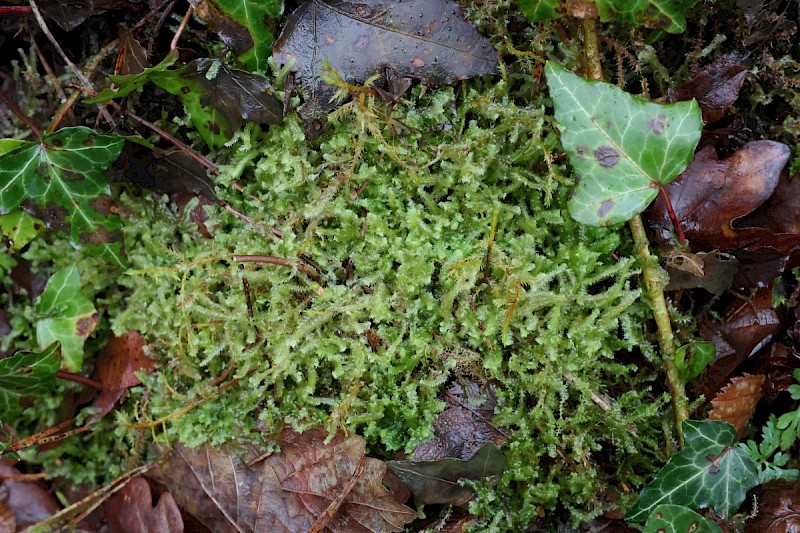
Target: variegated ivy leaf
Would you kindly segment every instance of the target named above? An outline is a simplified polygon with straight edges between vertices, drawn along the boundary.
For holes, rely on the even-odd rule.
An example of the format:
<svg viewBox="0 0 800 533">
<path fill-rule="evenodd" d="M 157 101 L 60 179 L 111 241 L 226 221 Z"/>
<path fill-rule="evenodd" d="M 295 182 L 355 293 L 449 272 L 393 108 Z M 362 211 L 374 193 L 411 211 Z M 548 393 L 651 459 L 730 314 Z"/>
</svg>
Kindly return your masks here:
<svg viewBox="0 0 800 533">
<path fill-rule="evenodd" d="M 644 528 L 644 533 L 722 533 L 722 529 L 715 523 L 686 507 L 677 505 L 659 505 L 653 511 L 647 521 Z"/>
<path fill-rule="evenodd" d="M 587 81 L 552 62 L 546 64 L 547 81 L 555 110 L 555 117 L 561 130 L 561 140 L 575 172 L 577 185 L 569 204 L 570 214 L 579 222 L 590 225 L 603 226 L 622 223 L 641 213 L 658 195 L 660 186 L 670 183 L 684 170 L 690 161 L 700 137 L 702 126 L 701 112 L 695 100 L 665 105 L 656 104 L 634 96 L 608 83 Z"/>
<path fill-rule="evenodd" d="M 111 213 L 109 187 L 103 172 L 118 156 L 123 145 L 122 137 L 99 134 L 86 127 L 63 128 L 55 133 L 43 135 L 41 142 L 25 142 L 0 155 L 0 214 L 6 214 L 21 206 L 46 221 L 49 227 L 60 229 L 68 233 L 73 244 L 86 250 L 89 254 L 102 257 L 110 262 L 125 266 L 119 232 L 121 225 L 118 215 Z"/>
<path fill-rule="evenodd" d="M 57 341 L 61 343 L 64 362 L 67 368 L 73 372 L 80 371 L 83 360 L 83 348 L 85 340 L 94 330 L 98 322 L 98 314 L 92 303 L 82 294 L 80 277 L 76 266 L 72 265 L 55 273 L 48 281 L 44 291 L 37 300 L 35 308 L 37 341 L 41 347 L 46 347 Z"/>
<path fill-rule="evenodd" d="M 743 502 L 748 491 L 759 484 L 758 467 L 745 450 L 735 444 L 738 439 L 735 428 L 728 422 L 707 420 L 703 421 L 688 420 L 683 423 L 685 447 L 680 453 L 672 457 L 651 483 L 644 488 L 637 502 L 626 516 L 626 520 L 634 522 L 644 522 L 657 506 L 663 504 L 683 505 L 692 509 L 712 508 L 723 517 L 731 516 Z"/>
<path fill-rule="evenodd" d="M 0 360 L 0 418 L 4 421 L 12 418 L 21 411 L 19 400 L 22 396 L 32 396 L 46 394 L 52 391 L 55 386 L 55 374 L 59 370 L 58 343 L 54 343 L 38 353 L 19 352 L 10 357 Z"/>
</svg>

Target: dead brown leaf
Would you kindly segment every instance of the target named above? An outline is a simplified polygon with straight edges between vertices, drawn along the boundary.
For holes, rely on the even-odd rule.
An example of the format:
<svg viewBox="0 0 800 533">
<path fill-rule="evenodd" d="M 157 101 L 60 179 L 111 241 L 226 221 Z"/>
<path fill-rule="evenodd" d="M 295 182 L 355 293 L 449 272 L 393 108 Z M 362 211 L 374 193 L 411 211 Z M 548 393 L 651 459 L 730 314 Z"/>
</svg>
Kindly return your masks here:
<svg viewBox="0 0 800 533">
<path fill-rule="evenodd" d="M 713 407 L 707 418 L 711 420 L 719 420 L 731 423 L 736 429 L 741 439 L 744 435 L 747 423 L 762 395 L 762 386 L 765 380 L 765 375 L 755 375 L 745 374 L 731 379 L 729 384 L 722 389 L 711 402 Z"/>
<path fill-rule="evenodd" d="M 12 513 L 16 527 L 20 528 L 34 524 L 51 516 L 57 512 L 60 507 L 45 485 L 40 481 L 20 481 L 10 477 L 0 482 L 0 502 Z M 9 460 L 1 460 L 0 465 L 0 473 L 7 476 L 19 475 L 20 473 Z M 7 514 L 3 514 L 4 518 L 8 519 Z M 1 529 L 0 531 L 10 531 Z"/>
<path fill-rule="evenodd" d="M 696 99 L 701 109 L 704 123 L 708 124 L 720 120 L 738 97 L 741 88 L 747 76 L 747 68 L 735 53 L 722 57 L 700 71 L 689 81 L 677 89 L 677 101 Z"/>
<path fill-rule="evenodd" d="M 138 477 L 131 480 L 125 488 L 109 497 L 103 505 L 108 524 L 111 531 L 123 531 L 127 533 L 163 533 L 184 532 L 184 526 L 180 511 L 171 494 L 167 493 L 162 494 L 155 506 L 153 504 L 150 486 L 144 478 Z"/>
<path fill-rule="evenodd" d="M 166 485 L 179 505 L 216 532 L 236 531 L 286 533 L 307 532 L 332 505 L 341 504 L 326 525 L 329 531 L 346 533 L 403 531 L 404 525 L 416 519 L 416 513 L 395 500 L 381 483 L 387 466 L 380 460 L 364 457 L 365 443 L 360 436 L 338 433 L 326 444 L 327 431 L 314 429 L 301 434 L 286 430 L 278 439 L 281 451 L 251 465 L 229 448 L 216 450 L 207 444 L 196 449 L 177 445 L 166 463 L 154 471 L 153 478 Z M 364 472 L 352 483 L 352 479 L 362 461 Z M 344 490 L 352 485 L 350 492 Z"/>
<path fill-rule="evenodd" d="M 108 413 L 122 396 L 127 388 L 140 384 L 140 380 L 136 377 L 135 372 L 142 370 L 150 372 L 155 369 L 155 361 L 144 354 L 145 340 L 138 332 L 128 332 L 119 337 L 112 335 L 108 342 L 100 352 L 97 365 L 100 382 L 103 386 L 103 390 L 93 404 L 98 410 L 95 416 L 99 418 Z"/>
<path fill-rule="evenodd" d="M 797 533 L 800 529 L 800 481 L 790 482 L 783 480 L 777 480 L 764 484 L 758 489 L 756 494 L 758 505 L 758 511 L 756 516 L 745 523 L 745 533 Z"/>
</svg>

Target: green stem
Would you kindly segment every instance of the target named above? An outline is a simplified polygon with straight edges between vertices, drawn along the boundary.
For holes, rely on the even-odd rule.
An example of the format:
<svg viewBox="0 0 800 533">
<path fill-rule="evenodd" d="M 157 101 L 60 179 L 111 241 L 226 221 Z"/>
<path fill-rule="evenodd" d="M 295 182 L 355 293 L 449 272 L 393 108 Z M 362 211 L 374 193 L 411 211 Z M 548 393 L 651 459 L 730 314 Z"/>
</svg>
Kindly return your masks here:
<svg viewBox="0 0 800 533">
<path fill-rule="evenodd" d="M 649 299 L 657 326 L 661 354 L 666 372 L 673 403 L 680 446 L 683 447 L 682 422 L 688 418 L 688 399 L 675 362 L 676 347 L 664 291 L 665 286 L 660 265 L 650 254 L 649 243 L 641 217 L 638 215 L 628 221 L 637 254 L 642 265 L 646 293 Z M 584 63 L 587 75 L 590 79 L 602 81 L 603 76 L 596 24 L 595 19 L 581 19 L 583 38 Z"/>
</svg>

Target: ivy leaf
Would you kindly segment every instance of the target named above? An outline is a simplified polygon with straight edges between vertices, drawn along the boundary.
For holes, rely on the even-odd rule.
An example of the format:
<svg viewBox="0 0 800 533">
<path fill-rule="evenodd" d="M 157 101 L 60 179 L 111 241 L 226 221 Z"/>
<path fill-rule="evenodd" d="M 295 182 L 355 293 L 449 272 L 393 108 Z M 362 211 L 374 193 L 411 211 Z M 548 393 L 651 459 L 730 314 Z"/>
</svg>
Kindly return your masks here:
<svg viewBox="0 0 800 533">
<path fill-rule="evenodd" d="M 35 238 L 44 228 L 44 223 L 38 219 L 21 210 L 16 210 L 4 215 L 0 215 L 0 230 L 5 237 L 10 241 L 9 252 L 14 253 L 20 250 Z"/>
<path fill-rule="evenodd" d="M 673 181 L 689 164 L 701 134 L 702 124 L 700 109 L 695 101 L 659 105 L 633 96 L 608 83 L 587 81 L 552 62 L 546 62 L 547 81 L 561 132 L 561 140 L 576 174 L 577 185 L 569 204 L 570 214 L 579 222 L 590 225 L 603 226 L 622 223 L 641 213 L 657 196 L 660 187 Z"/>
<path fill-rule="evenodd" d="M 680 374 L 680 378 L 683 383 L 687 383 L 699 375 L 715 359 L 716 353 L 716 347 L 713 342 L 707 341 L 692 340 L 689 344 L 684 345 L 678 348 L 675 358 L 675 362 Z"/>
<path fill-rule="evenodd" d="M 199 0 L 197 7 L 198 16 L 206 21 L 212 29 L 251 71 L 265 71 L 275 36 L 274 31 L 276 21 L 282 16 L 283 0 Z"/>
<path fill-rule="evenodd" d="M 708 520 L 699 514 L 684 506 L 676 505 L 658 505 L 650 515 L 644 527 L 644 533 L 722 533 L 722 529 L 714 522 Z"/>
<path fill-rule="evenodd" d="M 37 216 L 44 212 L 48 226 L 62 229 L 69 234 L 73 245 L 84 248 L 89 254 L 102 257 L 110 262 L 125 266 L 118 234 L 121 225 L 118 216 L 108 213 L 109 186 L 102 172 L 119 156 L 124 140 L 118 136 L 101 135 L 86 127 L 63 128 L 52 134 L 44 135 L 41 142 L 26 142 L 0 156 L 0 214 L 5 214 L 22 206 Z"/>
<path fill-rule="evenodd" d="M 641 25 L 651 28 L 662 29 L 670 33 L 682 33 L 686 28 L 685 13 L 695 4 L 697 0 L 594 0 L 601 22 L 621 22 L 633 25 Z M 521 12 L 532 22 L 552 20 L 566 15 L 571 10 L 577 7 L 585 10 L 587 2 L 575 2 L 571 0 L 520 0 L 518 4 Z"/>
<path fill-rule="evenodd" d="M 38 319 L 35 326 L 38 344 L 43 347 L 57 341 L 61 343 L 64 362 L 70 371 L 75 372 L 80 371 L 83 360 L 83 345 L 85 340 L 94 330 L 98 322 L 98 314 L 93 305 L 81 292 L 81 283 L 77 267 L 73 265 L 55 273 L 48 281 L 44 291 L 37 300 L 35 310 Z"/>
<path fill-rule="evenodd" d="M 742 503 L 748 490 L 759 484 L 758 466 L 744 449 L 735 445 L 737 438 L 736 430 L 730 423 L 719 421 L 700 421 L 688 420 L 683 423 L 685 447 L 680 453 L 672 457 L 649 485 L 644 488 L 637 502 L 624 518 L 633 522 L 643 522 L 659 504 L 683 505 L 694 509 L 711 507 L 724 517 L 730 516 Z"/>
<path fill-rule="evenodd" d="M 55 373 L 59 370 L 58 343 L 53 343 L 40 352 L 19 352 L 8 358 L 0 359 L 0 419 L 5 421 L 14 417 L 20 412 L 19 399 L 24 396 L 33 396 L 45 394 L 55 388 Z"/>
</svg>

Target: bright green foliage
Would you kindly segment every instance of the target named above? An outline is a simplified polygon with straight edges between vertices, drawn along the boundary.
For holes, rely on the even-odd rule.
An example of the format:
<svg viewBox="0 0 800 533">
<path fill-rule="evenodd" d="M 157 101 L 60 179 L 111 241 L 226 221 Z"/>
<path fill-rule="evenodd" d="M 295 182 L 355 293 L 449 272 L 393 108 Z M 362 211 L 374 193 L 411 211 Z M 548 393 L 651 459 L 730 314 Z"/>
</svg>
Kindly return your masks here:
<svg viewBox="0 0 800 533">
<path fill-rule="evenodd" d="M 251 71 L 266 71 L 267 63 L 272 54 L 272 46 L 275 36 L 273 32 L 274 21 L 280 18 L 283 10 L 283 0 L 208 0 L 215 4 L 235 21 L 245 27 L 253 41 L 253 45 L 251 49 L 238 57 L 247 67 Z"/>
<path fill-rule="evenodd" d="M 0 231 L 10 241 L 9 251 L 12 253 L 19 251 L 36 237 L 44 228 L 44 223 L 38 219 L 21 210 L 16 210 L 4 215 L 0 215 Z"/>
<path fill-rule="evenodd" d="M 107 102 L 116 98 L 122 98 L 136 91 L 140 91 L 147 83 L 155 80 L 162 76 L 172 76 L 169 69 L 177 60 L 179 56 L 177 50 L 173 50 L 158 64 L 153 67 L 147 68 L 139 74 L 135 74 L 122 76 L 112 75 L 108 79 L 118 87 L 105 89 L 92 98 L 84 100 L 84 103 L 90 104 Z"/>
<path fill-rule="evenodd" d="M 760 443 L 750 440 L 746 443 L 740 443 L 739 446 L 747 452 L 759 468 L 759 483 L 764 483 L 777 479 L 796 480 L 800 472 L 796 469 L 788 469 L 782 468 L 787 465 L 790 455 L 784 452 L 796 441 L 796 434 L 777 429 L 777 418 L 772 414 L 762 429 L 762 437 Z M 797 410 L 787 414 L 796 416 Z M 778 451 L 780 447 L 784 451 Z"/>
<path fill-rule="evenodd" d="M 650 515 L 644 527 L 644 533 L 722 533 L 722 529 L 714 522 L 708 520 L 701 515 L 684 506 L 678 505 L 665 504 L 657 506 Z"/>
<path fill-rule="evenodd" d="M 686 28 L 686 14 L 695 4 L 697 0 L 595 0 L 600 20 L 604 22 L 620 22 L 635 25 L 641 25 L 652 28 L 662 29 L 670 33 L 682 33 Z M 521 12 L 530 20 L 534 22 L 550 20 L 567 15 L 569 4 L 568 0 L 520 0 L 518 4 Z"/>
<path fill-rule="evenodd" d="M 24 396 L 36 396 L 48 393 L 55 387 L 55 373 L 59 370 L 58 343 L 53 343 L 39 353 L 31 353 L 19 352 L 12 356 L 0 360 L 0 420 L 7 422 L 20 412 L 19 399 Z"/>
<path fill-rule="evenodd" d="M 579 181 L 569 205 L 570 214 L 579 222 L 592 225 L 610 225 L 622 223 L 641 213 L 658 194 L 660 186 L 670 183 L 686 168 L 692 157 L 702 129 L 701 111 L 695 101 L 659 105 L 633 96 L 608 83 L 588 81 L 570 72 L 554 62 L 548 61 L 545 70 L 557 120 L 562 133 L 561 140 Z"/>
<path fill-rule="evenodd" d="M 655 507 L 661 504 L 672 504 L 686 506 L 694 509 L 710 507 L 725 518 L 736 511 L 743 501 L 748 491 L 759 483 L 758 467 L 746 451 L 735 445 L 737 438 L 736 429 L 728 422 L 707 420 L 703 421 L 688 420 L 683 423 L 685 447 L 680 453 L 672 457 L 654 479 L 641 493 L 638 501 L 626 516 L 626 521 L 644 522 Z"/>
<path fill-rule="evenodd" d="M 56 224 L 65 227 L 73 244 L 84 249 L 91 255 L 96 255 L 121 266 L 125 265 L 120 243 L 115 240 L 115 234 L 120 228 L 119 216 L 97 211 L 103 211 L 102 201 L 110 192 L 103 172 L 119 155 L 123 141 L 121 137 L 98 134 L 87 127 L 62 128 L 55 133 L 44 135 L 41 142 L 26 142 L 0 156 L 0 213 L 4 214 L 17 209 L 25 202 L 54 214 L 56 220 L 63 211 L 63 222 L 59 220 Z"/>
<path fill-rule="evenodd" d="M 77 267 L 73 265 L 57 272 L 49 279 L 44 291 L 37 300 L 35 309 L 37 341 L 42 348 L 54 342 L 61 342 L 64 363 L 69 370 L 75 372 L 80 371 L 83 360 L 83 346 L 86 339 L 92 332 L 97 324 L 98 316 L 94 306 L 81 292 L 81 282 Z"/>
<path fill-rule="evenodd" d="M 693 341 L 678 348 L 675 357 L 675 363 L 680 373 L 680 377 L 683 382 L 687 383 L 699 375 L 715 359 L 716 353 L 716 348 L 714 342 L 706 341 L 693 340 Z"/>
</svg>

